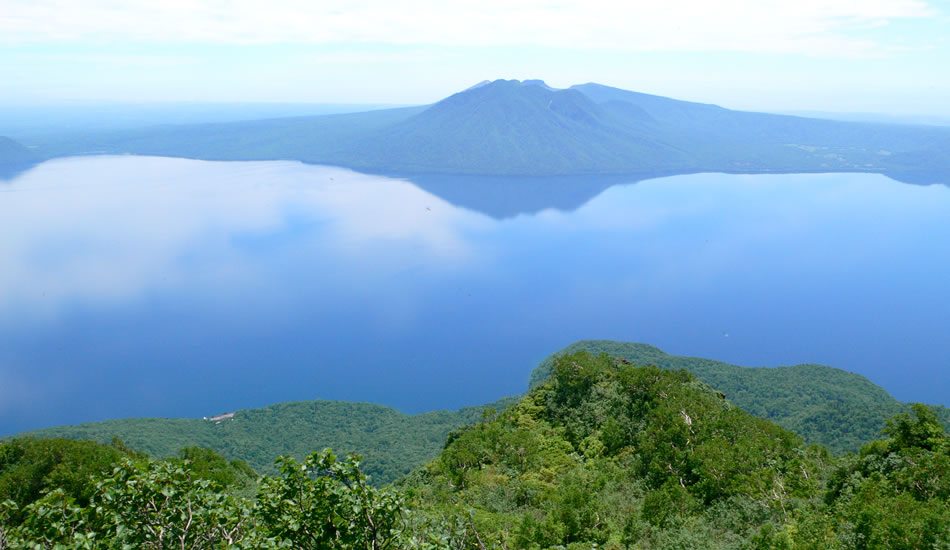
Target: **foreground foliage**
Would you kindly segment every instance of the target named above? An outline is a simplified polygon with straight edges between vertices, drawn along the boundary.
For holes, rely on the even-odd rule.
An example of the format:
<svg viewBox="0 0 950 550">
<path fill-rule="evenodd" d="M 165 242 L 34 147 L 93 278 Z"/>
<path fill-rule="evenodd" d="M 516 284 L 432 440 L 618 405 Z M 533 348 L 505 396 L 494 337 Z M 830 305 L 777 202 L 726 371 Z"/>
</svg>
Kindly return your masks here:
<svg viewBox="0 0 950 550">
<path fill-rule="evenodd" d="M 401 500 L 394 492 L 369 486 L 356 458 L 339 461 L 331 451 L 311 454 L 302 465 L 289 458 L 281 459 L 281 475 L 263 478 L 255 501 L 236 496 L 215 480 L 199 477 L 191 461 L 163 461 L 123 458 L 111 474 L 95 481 L 94 493 L 85 507 L 59 488 L 20 510 L 9 500 L 4 505 L 6 528 L 0 528 L 0 548 L 22 549 L 221 548 L 370 549 L 404 548 L 407 541 L 406 516 Z M 23 521 L 16 525 L 11 512 L 22 512 Z"/>
<path fill-rule="evenodd" d="M 624 360 L 578 352 L 555 359 L 550 377 L 514 406 L 500 413 L 486 409 L 482 422 L 451 432 L 439 457 L 386 490 L 369 485 L 356 456 L 339 461 L 330 451 L 312 454 L 303 462 L 279 459 L 279 474 L 260 478 L 254 498 L 241 497 L 240 483 L 218 468 L 212 452 L 190 449 L 174 461 L 122 456 L 111 472 L 90 475 L 84 485 L 91 490 L 84 502 L 62 488 L 50 486 L 41 498 L 24 506 L 6 501 L 0 522 L 0 549 L 229 548 L 372 549 L 679 549 L 950 549 L 950 438 L 933 410 L 921 404 L 888 420 L 883 438 L 864 445 L 858 453 L 836 458 L 821 446 L 806 446 L 797 435 L 747 413 L 686 371 L 634 366 Z"/>
<path fill-rule="evenodd" d="M 11 519 L 19 522 L 22 518 L 21 509 L 38 499 L 47 492 L 57 489 L 81 506 L 88 505 L 94 488 L 89 481 L 89 477 L 107 475 L 122 457 L 132 457 L 136 454 L 117 440 L 109 445 L 100 445 L 87 441 L 75 441 L 64 439 L 16 439 L 0 445 L 0 503 L 8 499 L 16 506 Z"/>
</svg>

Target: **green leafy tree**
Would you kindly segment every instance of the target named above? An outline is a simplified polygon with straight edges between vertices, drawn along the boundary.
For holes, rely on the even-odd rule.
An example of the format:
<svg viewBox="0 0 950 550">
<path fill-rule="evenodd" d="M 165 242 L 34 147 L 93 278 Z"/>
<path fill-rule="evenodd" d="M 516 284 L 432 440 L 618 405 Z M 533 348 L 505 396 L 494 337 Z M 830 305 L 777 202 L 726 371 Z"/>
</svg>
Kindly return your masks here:
<svg viewBox="0 0 950 550">
<path fill-rule="evenodd" d="M 193 476 L 188 463 L 179 465 L 169 461 L 135 460 L 124 458 L 112 473 L 97 482 L 96 491 L 87 507 L 78 505 L 75 499 L 60 490 L 52 491 L 23 510 L 25 518 L 21 525 L 11 530 L 10 536 L 12 548 L 77 549 L 93 548 L 192 549 L 226 548 L 237 544 L 245 538 L 251 517 L 247 502 L 227 493 L 215 482 Z"/>
<path fill-rule="evenodd" d="M 301 464 L 288 457 L 280 458 L 280 476 L 265 478 L 261 483 L 255 514 L 262 534 L 298 549 L 343 550 L 401 548 L 406 538 L 406 515 L 401 498 L 391 490 L 373 488 L 360 470 L 359 457 L 353 456 L 341 461 L 329 450 L 312 454 Z"/>
<path fill-rule="evenodd" d="M 11 511 L 8 521 L 15 525 L 23 519 L 19 510 L 40 498 L 44 493 L 57 489 L 73 499 L 81 506 L 86 506 L 95 490 L 95 484 L 91 479 L 111 472 L 113 467 L 122 457 L 135 456 L 134 452 L 124 446 L 121 441 L 115 440 L 109 445 L 102 445 L 88 441 L 74 441 L 66 439 L 42 439 L 22 438 L 0 443 L 0 502 L 11 500 L 17 507 Z"/>
<path fill-rule="evenodd" d="M 950 439 L 947 435 L 942 424 L 932 409 L 922 403 L 913 403 L 911 407 L 911 412 L 898 414 L 887 421 L 886 426 L 883 433 L 891 437 L 889 450 L 898 451 L 913 448 L 917 448 L 938 453 L 947 449 L 950 444 Z"/>
</svg>

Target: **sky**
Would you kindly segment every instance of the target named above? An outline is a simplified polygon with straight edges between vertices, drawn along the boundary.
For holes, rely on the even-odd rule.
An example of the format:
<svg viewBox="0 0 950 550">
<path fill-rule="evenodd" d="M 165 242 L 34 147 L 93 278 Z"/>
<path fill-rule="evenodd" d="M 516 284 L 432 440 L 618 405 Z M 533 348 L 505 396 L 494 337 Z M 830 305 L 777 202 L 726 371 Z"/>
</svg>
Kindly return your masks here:
<svg viewBox="0 0 950 550">
<path fill-rule="evenodd" d="M 0 101 L 5 105 L 81 102 L 281 102 L 419 104 L 433 102 L 487 78 L 539 78 L 558 88 L 587 81 L 734 108 L 770 111 L 809 110 L 950 116 L 950 0 L 671 0 L 657 1 L 555 0 L 185 0 L 0 0 Z"/>
</svg>

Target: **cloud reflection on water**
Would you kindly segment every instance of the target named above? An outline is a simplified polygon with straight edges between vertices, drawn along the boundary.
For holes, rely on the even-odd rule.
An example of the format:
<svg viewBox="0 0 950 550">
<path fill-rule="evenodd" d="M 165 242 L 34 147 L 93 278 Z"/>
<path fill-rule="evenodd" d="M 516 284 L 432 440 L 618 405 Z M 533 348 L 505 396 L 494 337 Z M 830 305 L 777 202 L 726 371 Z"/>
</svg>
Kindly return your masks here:
<svg viewBox="0 0 950 550">
<path fill-rule="evenodd" d="M 326 252 L 381 277 L 390 269 L 439 259 L 443 266 L 458 266 L 474 253 L 459 231 L 491 224 L 475 214 L 458 209 L 408 183 L 329 167 L 306 166 L 295 162 L 221 163 L 151 157 L 79 157 L 47 162 L 0 189 L 0 215 L 5 229 L 0 233 L 0 254 L 4 259 L 0 279 L 0 323 L 32 317 L 54 315 L 62 306 L 75 302 L 102 304 L 120 302 L 152 290 L 199 284 L 254 285 L 269 274 L 239 244 L 290 231 L 292 223 L 319 224 L 322 231 L 304 237 L 330 244 Z M 389 254 L 386 262 L 372 261 L 375 254 Z M 408 252 L 393 255 L 394 249 Z"/>
</svg>

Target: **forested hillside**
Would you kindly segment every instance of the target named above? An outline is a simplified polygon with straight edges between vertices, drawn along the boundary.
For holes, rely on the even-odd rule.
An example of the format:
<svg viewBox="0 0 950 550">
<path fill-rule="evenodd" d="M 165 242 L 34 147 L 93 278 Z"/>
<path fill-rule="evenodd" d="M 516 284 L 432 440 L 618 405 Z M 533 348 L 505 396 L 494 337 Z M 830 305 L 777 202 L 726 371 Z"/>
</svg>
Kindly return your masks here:
<svg viewBox="0 0 950 550">
<path fill-rule="evenodd" d="M 888 439 L 867 444 L 858 455 L 838 461 L 820 446 L 806 447 L 799 437 L 763 419 L 752 417 L 686 371 L 631 366 L 623 360 L 580 352 L 558 356 L 551 366 L 551 377 L 496 419 L 454 434 L 438 459 L 400 483 L 415 506 L 431 515 L 464 516 L 467 537 L 479 541 L 471 547 L 514 548 L 657 548 L 937 548 L 950 542 L 950 440 L 930 410 L 920 404 L 887 423 Z"/>
<path fill-rule="evenodd" d="M 555 357 L 583 350 L 595 354 L 604 353 L 625 359 L 635 364 L 655 365 L 665 369 L 685 369 L 705 383 L 722 391 L 730 401 L 752 415 L 769 420 L 803 437 L 806 442 L 823 444 L 834 452 L 857 451 L 863 444 L 878 438 L 889 417 L 909 410 L 910 405 L 899 402 L 884 390 L 861 375 L 822 365 L 800 365 L 784 367 L 743 367 L 703 358 L 675 356 L 647 344 L 619 342 L 606 340 L 589 340 L 575 343 L 547 358 L 531 373 L 530 386 L 534 387 L 549 376 Z M 933 408 L 946 426 L 950 426 L 950 409 L 941 406 Z"/>
<path fill-rule="evenodd" d="M 89 440 L 107 443 L 118 437 L 130 447 L 157 457 L 175 456 L 182 447 L 192 446 L 212 448 L 226 458 L 245 461 L 258 472 L 275 473 L 275 458 L 284 455 L 302 459 L 314 449 L 332 448 L 342 453 L 360 453 L 364 458 L 364 470 L 375 484 L 387 484 L 437 454 L 448 432 L 456 427 L 478 421 L 486 408 L 502 409 L 515 398 L 508 398 L 485 406 L 465 408 L 455 411 L 438 411 L 409 416 L 391 408 L 373 404 L 330 401 L 290 402 L 262 408 L 237 411 L 234 416 L 220 421 L 149 418 L 115 420 L 52 428 L 21 434 L 27 436 Z"/>
<path fill-rule="evenodd" d="M 486 414 L 482 422 L 452 432 L 440 456 L 387 489 L 368 486 L 357 458 L 341 460 L 329 451 L 312 453 L 303 463 L 281 458 L 279 475 L 261 477 L 254 498 L 245 498 L 238 488 L 240 466 L 193 448 L 175 460 L 159 461 L 130 455 L 118 445 L 98 450 L 102 457 L 119 457 L 111 473 L 95 468 L 71 490 L 47 483 L 45 496 L 0 506 L 0 548 L 234 548 L 490 550 L 514 549 L 789 549 L 932 549 L 950 546 L 950 438 L 930 409 L 921 404 L 888 420 L 884 439 L 866 444 L 857 455 L 837 457 L 766 420 L 750 416 L 688 372 L 630 365 L 625 359 L 581 352 L 556 357 L 549 378 L 503 412 Z M 0 444 L 0 457 L 16 456 L 16 442 Z M 8 473 L 5 464 L 24 464 L 15 457 L 0 463 L 0 480 Z"/>
</svg>

